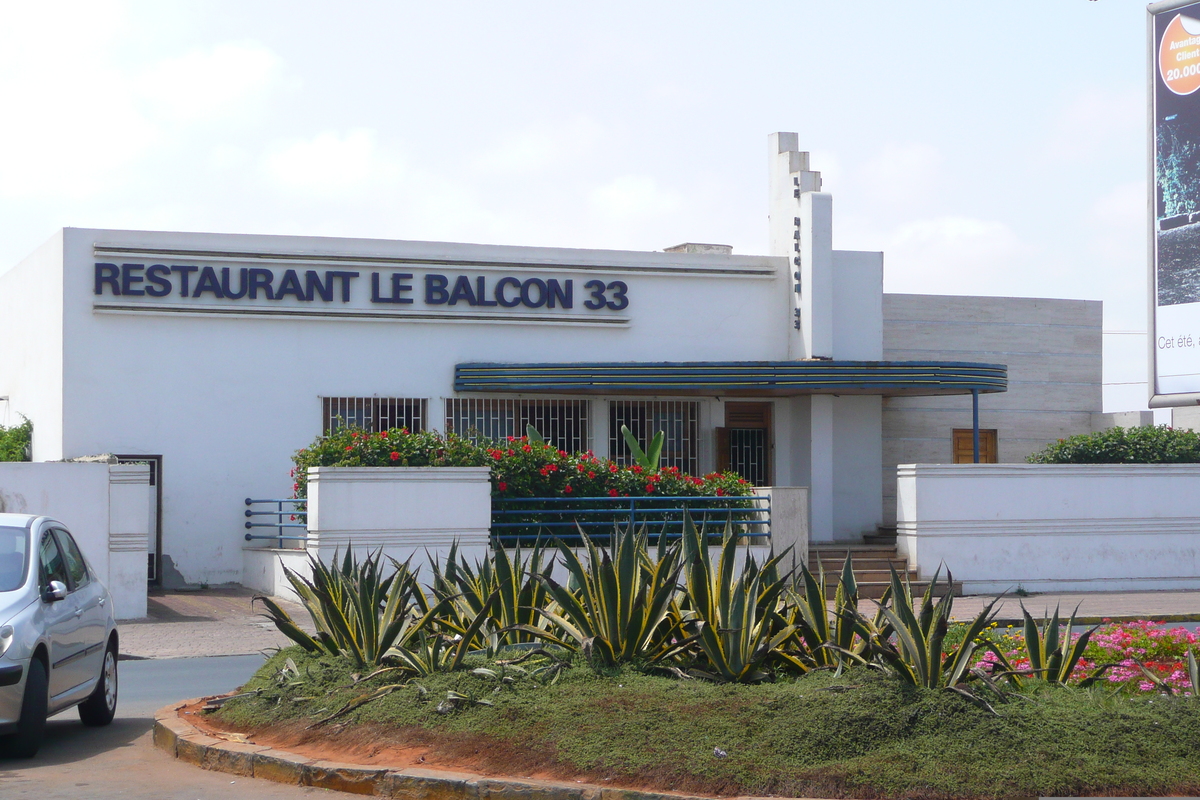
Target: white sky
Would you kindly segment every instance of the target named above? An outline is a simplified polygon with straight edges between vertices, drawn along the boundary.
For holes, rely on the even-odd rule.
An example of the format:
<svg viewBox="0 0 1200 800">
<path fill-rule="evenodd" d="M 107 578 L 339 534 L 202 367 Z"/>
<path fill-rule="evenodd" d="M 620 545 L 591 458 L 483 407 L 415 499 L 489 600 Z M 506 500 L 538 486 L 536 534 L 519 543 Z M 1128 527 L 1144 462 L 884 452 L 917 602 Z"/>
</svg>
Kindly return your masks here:
<svg viewBox="0 0 1200 800">
<path fill-rule="evenodd" d="M 325 235 L 654 250 L 685 241 L 726 242 L 742 253 L 766 252 L 767 134 L 796 130 L 835 199 L 835 248 L 885 250 L 886 291 L 1086 298 L 1105 301 L 1106 411 L 1145 408 L 1145 337 L 1146 323 L 1145 126 L 1145 4 L 1136 0 L 875 1 L 685 2 L 263 2 L 43 2 L 0 0 L 0 272 L 65 226 Z"/>
</svg>

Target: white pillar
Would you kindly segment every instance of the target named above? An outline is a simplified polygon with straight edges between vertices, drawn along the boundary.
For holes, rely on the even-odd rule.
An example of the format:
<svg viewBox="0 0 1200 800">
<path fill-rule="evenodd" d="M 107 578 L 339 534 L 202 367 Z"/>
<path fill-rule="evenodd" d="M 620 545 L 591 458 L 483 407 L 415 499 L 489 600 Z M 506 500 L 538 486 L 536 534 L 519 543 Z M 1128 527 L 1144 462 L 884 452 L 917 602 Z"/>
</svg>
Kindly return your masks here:
<svg viewBox="0 0 1200 800">
<path fill-rule="evenodd" d="M 811 399 L 810 432 L 810 516 L 811 522 L 810 537 L 812 542 L 829 542 L 834 540 L 834 398 L 829 395 L 814 395 Z"/>
</svg>

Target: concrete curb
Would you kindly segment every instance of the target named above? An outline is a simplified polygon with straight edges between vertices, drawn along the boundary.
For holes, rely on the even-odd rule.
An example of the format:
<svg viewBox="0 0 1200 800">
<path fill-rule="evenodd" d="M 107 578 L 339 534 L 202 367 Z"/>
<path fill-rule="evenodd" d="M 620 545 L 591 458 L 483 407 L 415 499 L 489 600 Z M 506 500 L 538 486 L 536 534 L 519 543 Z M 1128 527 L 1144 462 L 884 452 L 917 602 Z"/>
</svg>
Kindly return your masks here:
<svg viewBox="0 0 1200 800">
<path fill-rule="evenodd" d="M 176 758 L 204 769 L 289 784 L 404 800 L 712 800 L 695 796 L 640 791 L 578 783 L 565 783 L 527 779 L 494 778 L 475 774 L 413 768 L 399 770 L 312 759 L 305 756 L 263 746 L 227 741 L 206 736 L 178 715 L 179 710 L 202 699 L 198 698 L 173 704 L 156 711 L 153 732 L 153 745 Z M 753 800 L 748 797 L 727 800 Z"/>
</svg>

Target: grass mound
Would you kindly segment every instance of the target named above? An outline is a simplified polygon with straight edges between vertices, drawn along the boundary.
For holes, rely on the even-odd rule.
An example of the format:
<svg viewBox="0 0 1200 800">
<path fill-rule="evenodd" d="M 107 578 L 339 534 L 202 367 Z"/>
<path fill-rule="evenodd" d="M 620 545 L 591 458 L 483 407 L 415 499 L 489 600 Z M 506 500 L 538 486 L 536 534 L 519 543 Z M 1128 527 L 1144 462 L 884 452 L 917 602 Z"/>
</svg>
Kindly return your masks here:
<svg viewBox="0 0 1200 800">
<path fill-rule="evenodd" d="M 220 724 L 248 732 L 285 728 L 316 740 L 364 741 L 428 746 L 433 754 L 508 774 L 543 774 L 645 788 L 709 794 L 895 798 L 995 798 L 1037 795 L 1128 795 L 1200 793 L 1200 701 L 1187 697 L 1114 695 L 1105 691 L 1051 686 L 1028 686 L 1023 696 L 995 706 L 998 716 L 952 691 L 916 689 L 880 672 L 863 668 L 835 677 L 827 671 L 755 686 L 718 684 L 649 675 L 631 669 L 600 674 L 582 665 L 562 670 L 555 681 L 531 675 L 532 661 L 519 670 L 478 660 L 466 670 L 401 681 L 395 672 L 357 681 L 350 665 L 290 648 L 272 657 L 245 687 L 259 694 L 231 701 L 218 713 Z M 304 730 L 385 686 L 399 687 L 327 722 Z"/>
</svg>

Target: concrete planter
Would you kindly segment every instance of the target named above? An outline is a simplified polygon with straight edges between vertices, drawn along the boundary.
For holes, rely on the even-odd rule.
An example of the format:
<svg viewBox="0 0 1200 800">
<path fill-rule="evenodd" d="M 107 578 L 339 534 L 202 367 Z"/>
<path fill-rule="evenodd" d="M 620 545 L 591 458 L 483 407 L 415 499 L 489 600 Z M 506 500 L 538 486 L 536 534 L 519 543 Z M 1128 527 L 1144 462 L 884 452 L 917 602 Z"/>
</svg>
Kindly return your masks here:
<svg viewBox="0 0 1200 800">
<path fill-rule="evenodd" d="M 1200 588 L 1200 465 L 1094 465 L 962 464 L 954 465 L 902 465 L 898 467 L 898 548 L 925 579 L 944 561 L 969 593 L 999 592 L 1021 586 L 1031 591 L 1113 591 Z"/>
<path fill-rule="evenodd" d="M 460 551 L 469 558 L 484 556 L 488 547 L 491 513 L 489 469 L 485 467 L 366 467 L 313 467 L 308 471 L 308 551 L 328 563 L 335 551 L 343 553 L 351 546 L 359 555 L 382 549 L 384 554 L 402 561 L 416 554 L 423 561 L 424 553 L 441 554 L 457 541 Z"/>
</svg>

